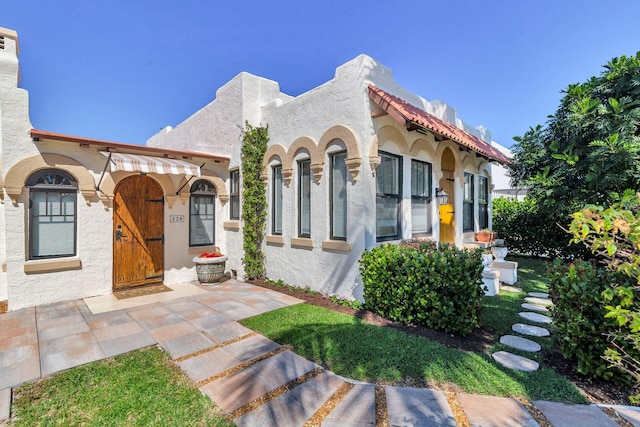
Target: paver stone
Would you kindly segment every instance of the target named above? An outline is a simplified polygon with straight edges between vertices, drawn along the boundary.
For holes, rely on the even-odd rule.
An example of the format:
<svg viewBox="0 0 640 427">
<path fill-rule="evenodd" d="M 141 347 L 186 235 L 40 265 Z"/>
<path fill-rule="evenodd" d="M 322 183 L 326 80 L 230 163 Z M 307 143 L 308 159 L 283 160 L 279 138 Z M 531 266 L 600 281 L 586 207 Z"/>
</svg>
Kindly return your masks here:
<svg viewBox="0 0 640 427">
<path fill-rule="evenodd" d="M 356 426 L 360 427 L 371 426 L 375 426 L 376 422 L 375 413 L 375 393 L 373 384 L 356 384 L 351 391 L 347 394 L 327 417 L 321 426 L 326 427 L 333 427 Z"/>
<path fill-rule="evenodd" d="M 547 313 L 550 311 L 547 307 L 535 304 L 528 303 L 525 303 L 521 304 L 521 307 L 525 309 L 540 312 Z"/>
<path fill-rule="evenodd" d="M 445 394 L 440 391 L 428 389 L 397 387 L 385 386 L 389 424 L 393 426 L 405 425 L 422 426 L 426 427 L 431 426 L 457 426 L 452 410 L 449 405 Z"/>
<path fill-rule="evenodd" d="M 539 425 L 535 420 L 528 412 L 523 405 L 516 400 L 511 398 L 463 394 L 457 394 L 458 400 L 472 427 L 521 427 L 538 427 Z"/>
<path fill-rule="evenodd" d="M 541 327 L 524 324 L 518 323 L 511 326 L 514 332 L 526 335 L 538 337 L 545 337 L 551 335 L 547 329 Z"/>
<path fill-rule="evenodd" d="M 553 304 L 551 300 L 550 299 L 533 297 L 525 297 L 524 300 L 528 303 L 545 306 L 548 306 Z"/>
<path fill-rule="evenodd" d="M 549 317 L 538 313 L 528 312 L 521 312 L 520 311 L 519 316 L 529 321 L 538 323 L 547 324 L 551 324 L 553 320 Z"/>
<path fill-rule="evenodd" d="M 618 423 L 606 415 L 601 409 L 596 406 L 586 405 L 568 404 L 556 402 L 544 401 L 534 401 L 533 404 L 538 408 L 554 427 L 572 427 L 576 426 L 585 427 L 619 427 Z"/>
<path fill-rule="evenodd" d="M 539 363 L 524 357 L 517 355 L 504 351 L 500 351 L 492 354 L 492 358 L 498 363 L 508 368 L 521 371 L 528 372 L 532 372 L 537 371 L 539 367 Z"/>
<path fill-rule="evenodd" d="M 541 350 L 541 346 L 536 342 L 529 339 L 512 335 L 505 335 L 500 338 L 500 343 L 507 346 L 523 351 L 530 352 L 537 352 Z"/>
<path fill-rule="evenodd" d="M 531 297 L 547 299 L 549 298 L 549 294 L 548 293 L 540 292 L 528 292 L 527 295 Z"/>
</svg>

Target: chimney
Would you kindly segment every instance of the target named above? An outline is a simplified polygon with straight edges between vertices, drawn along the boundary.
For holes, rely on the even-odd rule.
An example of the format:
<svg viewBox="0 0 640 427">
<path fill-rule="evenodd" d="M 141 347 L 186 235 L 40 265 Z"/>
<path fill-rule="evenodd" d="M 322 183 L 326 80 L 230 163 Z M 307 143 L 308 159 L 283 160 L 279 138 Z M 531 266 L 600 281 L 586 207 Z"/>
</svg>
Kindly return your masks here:
<svg viewBox="0 0 640 427">
<path fill-rule="evenodd" d="M 16 31 L 1 27 L 0 28 L 0 89 L 17 88 L 20 81 L 20 74 L 18 60 L 19 51 L 18 36 Z"/>
</svg>

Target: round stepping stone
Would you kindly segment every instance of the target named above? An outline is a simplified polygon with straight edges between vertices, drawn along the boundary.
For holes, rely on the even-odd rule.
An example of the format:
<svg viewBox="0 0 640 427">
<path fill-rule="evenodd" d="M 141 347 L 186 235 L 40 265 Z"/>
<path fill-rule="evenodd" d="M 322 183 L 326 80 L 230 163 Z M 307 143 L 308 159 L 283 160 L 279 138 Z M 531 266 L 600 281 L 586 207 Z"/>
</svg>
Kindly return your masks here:
<svg viewBox="0 0 640 427">
<path fill-rule="evenodd" d="M 536 362 L 527 358 L 504 351 L 500 351 L 492 354 L 492 358 L 498 363 L 508 368 L 521 371 L 528 372 L 533 372 L 538 370 L 539 364 Z"/>
<path fill-rule="evenodd" d="M 500 338 L 500 343 L 507 346 L 523 351 L 530 352 L 537 352 L 541 350 L 541 346 L 536 342 L 529 339 L 516 336 L 512 335 L 505 335 Z"/>
<path fill-rule="evenodd" d="M 551 324 L 553 320 L 549 317 L 538 313 L 528 312 L 520 312 L 519 315 L 520 316 L 525 319 L 532 322 L 546 324 Z"/>
<path fill-rule="evenodd" d="M 525 309 L 535 311 L 547 313 L 549 310 L 547 307 L 539 305 L 527 303 L 523 303 L 522 305 L 521 303 L 521 307 Z"/>
<path fill-rule="evenodd" d="M 546 306 L 551 305 L 552 305 L 552 301 L 549 299 L 540 298 L 532 297 L 525 297 L 524 300 L 528 303 Z"/>
<path fill-rule="evenodd" d="M 550 332 L 546 329 L 541 327 L 524 324 L 517 323 L 517 324 L 512 325 L 512 330 L 517 333 L 524 335 L 539 337 L 546 337 L 550 335 Z"/>
<path fill-rule="evenodd" d="M 548 293 L 540 292 L 529 292 L 527 295 L 531 297 L 541 298 L 545 299 L 549 298 L 549 294 Z"/>
<path fill-rule="evenodd" d="M 501 291 L 514 292 L 516 293 L 524 291 L 521 288 L 513 286 L 507 285 L 501 285 L 500 288 Z"/>
</svg>

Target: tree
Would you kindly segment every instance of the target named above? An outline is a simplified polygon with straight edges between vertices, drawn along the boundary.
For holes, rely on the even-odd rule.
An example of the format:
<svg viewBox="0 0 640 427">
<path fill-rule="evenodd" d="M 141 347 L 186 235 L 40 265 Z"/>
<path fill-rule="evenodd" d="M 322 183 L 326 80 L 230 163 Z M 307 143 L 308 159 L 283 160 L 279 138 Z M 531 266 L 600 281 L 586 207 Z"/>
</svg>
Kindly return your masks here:
<svg viewBox="0 0 640 427">
<path fill-rule="evenodd" d="M 640 51 L 635 56 L 615 58 L 608 63 L 599 77 L 593 77 L 584 83 L 569 85 L 555 115 L 551 116 L 546 127 L 538 126 L 530 129 L 521 137 L 516 137 L 517 144 L 513 148 L 514 160 L 510 167 L 510 174 L 513 184 L 530 186 L 530 194 L 547 206 L 556 208 L 575 203 L 606 203 L 611 201 L 610 194 L 629 188 L 640 188 Z"/>
<path fill-rule="evenodd" d="M 555 223 L 558 217 L 567 219 L 559 225 L 565 227 L 569 224 L 569 215 L 588 203 L 606 205 L 612 203 L 612 194 L 640 188 L 640 51 L 635 56 L 614 58 L 606 65 L 600 76 L 594 77 L 583 83 L 568 85 L 557 112 L 550 117 L 545 127 L 539 125 L 531 128 L 521 137 L 514 138 L 517 142 L 513 148 L 514 156 L 512 164 L 508 166 L 512 185 L 529 187 L 529 196 L 536 200 L 542 213 L 547 212 L 554 222 L 548 225 L 562 233 Z"/>
</svg>

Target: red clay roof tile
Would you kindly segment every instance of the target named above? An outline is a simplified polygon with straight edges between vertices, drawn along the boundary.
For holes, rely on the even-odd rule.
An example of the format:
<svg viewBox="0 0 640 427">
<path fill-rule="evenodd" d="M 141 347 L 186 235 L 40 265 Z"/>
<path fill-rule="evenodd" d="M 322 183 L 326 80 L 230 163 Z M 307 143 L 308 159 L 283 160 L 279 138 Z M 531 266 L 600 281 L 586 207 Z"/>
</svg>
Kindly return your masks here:
<svg viewBox="0 0 640 427">
<path fill-rule="evenodd" d="M 512 162 L 509 158 L 490 144 L 471 134 L 455 126 L 448 122 L 426 112 L 391 94 L 370 84 L 368 87 L 369 91 L 369 98 L 384 110 L 392 117 L 402 125 L 411 130 L 420 128 L 442 136 L 472 150 L 489 159 L 503 164 Z"/>
</svg>

